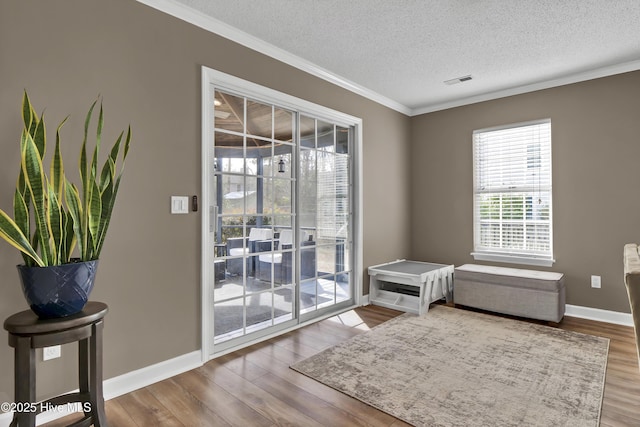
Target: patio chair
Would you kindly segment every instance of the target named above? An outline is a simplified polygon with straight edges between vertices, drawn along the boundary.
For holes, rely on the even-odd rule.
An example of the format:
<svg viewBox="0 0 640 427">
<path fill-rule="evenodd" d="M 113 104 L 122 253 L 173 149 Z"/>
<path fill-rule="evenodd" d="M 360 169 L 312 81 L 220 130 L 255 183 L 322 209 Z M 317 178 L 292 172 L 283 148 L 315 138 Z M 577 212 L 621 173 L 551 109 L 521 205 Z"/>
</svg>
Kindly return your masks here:
<svg viewBox="0 0 640 427">
<path fill-rule="evenodd" d="M 243 258 L 239 256 L 247 256 L 248 254 L 256 252 L 255 242 L 272 239 L 272 228 L 261 228 L 255 227 L 250 230 L 248 238 L 231 238 L 227 239 L 227 256 L 239 258 L 231 258 L 227 260 L 227 272 L 231 275 L 243 275 Z M 255 267 L 253 257 L 246 258 L 248 276 L 253 276 Z"/>
<path fill-rule="evenodd" d="M 271 272 L 273 268 L 274 283 L 281 284 L 287 284 L 292 282 L 293 262 L 292 252 L 273 252 L 269 253 L 263 253 L 258 256 L 255 278 L 265 281 L 271 281 Z M 274 251 L 285 251 L 292 248 L 293 244 L 293 234 L 292 230 L 281 230 L 279 239 L 263 242 L 257 242 L 260 252 L 271 251 L 272 247 Z M 301 276 L 303 279 L 315 276 L 315 251 L 307 250 L 303 250 L 301 257 Z M 315 244 L 315 242 L 307 240 L 307 233 L 302 231 L 301 247 Z"/>
</svg>

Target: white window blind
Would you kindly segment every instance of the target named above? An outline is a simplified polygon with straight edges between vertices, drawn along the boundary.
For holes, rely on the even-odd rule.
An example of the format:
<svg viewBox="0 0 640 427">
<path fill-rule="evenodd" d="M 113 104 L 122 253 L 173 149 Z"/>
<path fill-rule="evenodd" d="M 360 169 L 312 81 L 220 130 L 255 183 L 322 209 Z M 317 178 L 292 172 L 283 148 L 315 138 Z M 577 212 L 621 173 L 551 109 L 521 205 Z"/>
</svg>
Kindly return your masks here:
<svg viewBox="0 0 640 427">
<path fill-rule="evenodd" d="M 552 226 L 551 133 L 551 124 L 549 119 L 474 131 L 473 136 L 474 164 L 474 250 L 472 254 L 477 259 L 543 265 L 550 265 L 553 261 Z"/>
</svg>

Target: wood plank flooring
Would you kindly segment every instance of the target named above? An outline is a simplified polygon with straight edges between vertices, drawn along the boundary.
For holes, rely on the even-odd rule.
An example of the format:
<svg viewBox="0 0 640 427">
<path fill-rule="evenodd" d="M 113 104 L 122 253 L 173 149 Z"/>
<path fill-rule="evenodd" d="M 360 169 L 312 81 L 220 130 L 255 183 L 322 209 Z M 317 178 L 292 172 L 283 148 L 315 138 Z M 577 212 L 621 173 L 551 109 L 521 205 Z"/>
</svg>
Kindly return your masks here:
<svg viewBox="0 0 640 427">
<path fill-rule="evenodd" d="M 365 331 L 400 314 L 396 311 L 374 306 L 362 307 L 216 359 L 199 368 L 108 401 L 105 406 L 110 427 L 155 426 L 379 426 L 400 427 L 408 424 L 289 369 L 290 364 Z M 610 338 L 610 345 L 601 420 L 601 426 L 640 426 L 640 373 L 636 352 L 633 328 L 569 317 L 565 317 L 558 328 Z M 46 425 L 56 427 L 68 424 L 78 417 L 70 416 Z"/>
</svg>

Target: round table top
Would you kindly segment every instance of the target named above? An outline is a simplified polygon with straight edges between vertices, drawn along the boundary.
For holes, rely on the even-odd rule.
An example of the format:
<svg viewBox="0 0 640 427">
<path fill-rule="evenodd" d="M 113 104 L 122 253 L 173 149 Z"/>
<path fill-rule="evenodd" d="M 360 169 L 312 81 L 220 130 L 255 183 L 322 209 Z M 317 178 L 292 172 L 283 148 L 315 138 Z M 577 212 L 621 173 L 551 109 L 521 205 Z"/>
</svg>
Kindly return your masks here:
<svg viewBox="0 0 640 427">
<path fill-rule="evenodd" d="M 105 316 L 108 310 L 108 306 L 105 303 L 93 301 L 88 301 L 82 311 L 74 315 L 62 318 L 40 319 L 32 310 L 26 310 L 15 314 L 7 318 L 4 323 L 4 329 L 10 333 L 16 335 L 35 335 L 56 332 L 83 326 L 97 322 Z"/>
</svg>

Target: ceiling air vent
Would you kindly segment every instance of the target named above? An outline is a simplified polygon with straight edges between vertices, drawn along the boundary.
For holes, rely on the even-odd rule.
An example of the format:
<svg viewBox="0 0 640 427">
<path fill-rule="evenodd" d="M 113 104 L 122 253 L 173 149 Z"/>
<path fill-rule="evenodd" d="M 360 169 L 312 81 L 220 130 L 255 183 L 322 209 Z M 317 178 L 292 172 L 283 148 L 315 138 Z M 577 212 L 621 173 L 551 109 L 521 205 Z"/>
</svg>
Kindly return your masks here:
<svg viewBox="0 0 640 427">
<path fill-rule="evenodd" d="M 447 85 L 452 85 L 472 80 L 472 76 L 471 75 L 468 75 L 464 76 L 448 80 L 447 80 L 443 82 Z"/>
</svg>

